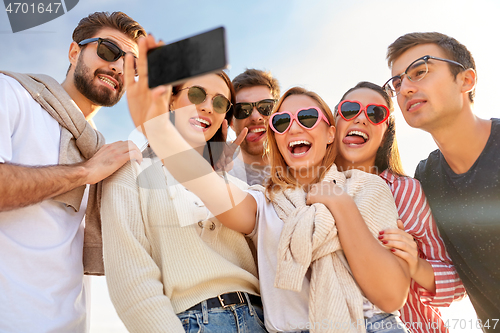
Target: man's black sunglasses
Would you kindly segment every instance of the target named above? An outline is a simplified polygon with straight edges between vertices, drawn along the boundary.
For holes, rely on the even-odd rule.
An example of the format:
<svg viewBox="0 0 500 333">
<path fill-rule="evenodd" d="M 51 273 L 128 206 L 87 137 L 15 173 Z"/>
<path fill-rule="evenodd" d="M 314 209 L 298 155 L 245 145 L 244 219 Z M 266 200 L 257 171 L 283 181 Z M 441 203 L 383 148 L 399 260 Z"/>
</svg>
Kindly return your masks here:
<svg viewBox="0 0 500 333">
<path fill-rule="evenodd" d="M 275 99 L 266 99 L 252 103 L 236 103 L 234 107 L 234 117 L 237 119 L 244 119 L 249 117 L 252 113 L 254 106 L 258 112 L 264 116 L 269 116 L 271 113 L 276 101 Z"/>
<path fill-rule="evenodd" d="M 106 39 L 100 38 L 89 38 L 82 41 L 78 43 L 79 46 L 83 46 L 89 43 L 96 42 L 96 40 L 98 44 L 97 49 L 97 55 L 102 59 L 109 62 L 115 62 L 127 53 L 122 50 L 115 44 L 111 41 Z M 135 73 L 137 76 L 137 72 L 135 60 L 134 58 L 134 65 Z"/>
</svg>

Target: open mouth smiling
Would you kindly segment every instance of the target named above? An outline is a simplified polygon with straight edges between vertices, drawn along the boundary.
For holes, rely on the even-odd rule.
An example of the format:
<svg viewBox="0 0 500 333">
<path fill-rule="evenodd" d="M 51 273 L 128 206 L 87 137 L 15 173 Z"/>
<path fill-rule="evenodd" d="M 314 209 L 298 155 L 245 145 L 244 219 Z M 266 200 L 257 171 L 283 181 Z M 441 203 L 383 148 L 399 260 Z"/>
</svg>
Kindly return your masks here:
<svg viewBox="0 0 500 333">
<path fill-rule="evenodd" d="M 309 141 L 303 140 L 299 140 L 297 141 L 293 141 L 288 144 L 288 149 L 292 155 L 297 156 L 301 156 L 307 153 L 310 149 L 312 145 Z"/>
<path fill-rule="evenodd" d="M 116 89 L 117 84 L 112 80 L 106 77 L 98 75 L 100 76 L 98 76 L 99 80 L 100 80 L 106 84 L 110 86 L 114 89 Z"/>
</svg>

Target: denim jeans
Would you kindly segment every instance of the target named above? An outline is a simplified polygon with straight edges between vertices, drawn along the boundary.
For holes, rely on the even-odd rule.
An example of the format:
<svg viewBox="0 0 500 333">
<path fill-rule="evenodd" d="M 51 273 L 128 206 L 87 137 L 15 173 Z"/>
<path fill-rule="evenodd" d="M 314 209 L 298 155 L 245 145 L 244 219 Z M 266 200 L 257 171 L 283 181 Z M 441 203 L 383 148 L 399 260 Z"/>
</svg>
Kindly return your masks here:
<svg viewBox="0 0 500 333">
<path fill-rule="evenodd" d="M 206 301 L 201 302 L 202 310 L 187 311 L 177 314 L 178 318 L 180 319 L 186 333 L 255 333 L 266 332 L 263 320 L 263 312 L 262 308 L 248 304 L 234 305 L 223 308 L 222 307 L 207 309 Z M 244 294 L 248 302 L 248 297 Z"/>
<path fill-rule="evenodd" d="M 392 314 L 384 313 L 374 314 L 372 318 L 365 318 L 366 333 L 409 333 L 405 326 L 403 322 L 396 316 Z"/>
</svg>

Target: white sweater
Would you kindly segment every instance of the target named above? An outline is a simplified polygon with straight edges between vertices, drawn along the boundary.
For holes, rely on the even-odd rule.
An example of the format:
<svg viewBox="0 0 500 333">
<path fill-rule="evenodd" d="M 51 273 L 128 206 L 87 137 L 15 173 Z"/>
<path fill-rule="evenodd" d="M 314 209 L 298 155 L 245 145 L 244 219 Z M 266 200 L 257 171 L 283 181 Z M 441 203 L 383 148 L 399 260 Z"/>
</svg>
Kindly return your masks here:
<svg viewBox="0 0 500 333">
<path fill-rule="evenodd" d="M 101 215 L 106 275 L 111 299 L 120 317 L 130 332 L 185 332 L 176 315 L 204 300 L 225 292 L 242 291 L 259 296 L 259 287 L 255 262 L 245 237 L 241 234 L 225 227 L 213 216 L 207 219 L 208 211 L 199 198 L 175 181 L 158 159 L 145 158 L 140 166 L 134 161 L 126 164 L 104 183 Z M 230 175 L 231 181 L 243 189 L 248 186 Z"/>
</svg>

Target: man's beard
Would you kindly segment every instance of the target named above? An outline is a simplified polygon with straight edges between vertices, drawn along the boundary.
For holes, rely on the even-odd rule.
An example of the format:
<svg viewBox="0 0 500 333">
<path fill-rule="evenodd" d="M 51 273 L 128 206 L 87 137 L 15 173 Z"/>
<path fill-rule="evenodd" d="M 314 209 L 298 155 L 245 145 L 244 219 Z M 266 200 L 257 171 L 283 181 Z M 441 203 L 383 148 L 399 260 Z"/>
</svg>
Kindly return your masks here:
<svg viewBox="0 0 500 333">
<path fill-rule="evenodd" d="M 248 155 L 257 156 L 262 156 L 263 154 L 263 147 L 261 142 L 260 145 L 250 145 L 244 138 L 244 140 L 240 146 L 241 150 L 245 151 Z"/>
<path fill-rule="evenodd" d="M 79 92 L 94 104 L 96 105 L 109 107 L 118 103 L 124 92 L 122 80 L 112 72 L 98 69 L 94 72 L 94 75 L 90 74 L 90 70 L 83 62 L 83 57 L 79 57 L 74 74 L 74 83 Z M 116 94 L 111 88 L 109 88 L 93 85 L 94 78 L 98 76 L 98 74 L 105 74 L 114 78 L 118 83 Z"/>
</svg>

